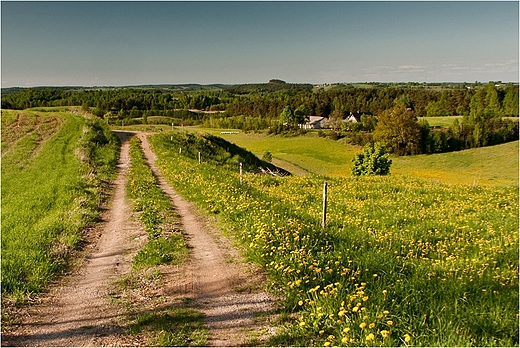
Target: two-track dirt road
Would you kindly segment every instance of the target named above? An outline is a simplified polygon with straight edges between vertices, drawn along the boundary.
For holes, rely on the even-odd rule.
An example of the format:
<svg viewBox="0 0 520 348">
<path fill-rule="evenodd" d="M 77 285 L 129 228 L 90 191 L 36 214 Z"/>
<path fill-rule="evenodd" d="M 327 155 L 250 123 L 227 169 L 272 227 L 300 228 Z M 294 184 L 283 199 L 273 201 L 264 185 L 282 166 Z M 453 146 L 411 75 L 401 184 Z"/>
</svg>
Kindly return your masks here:
<svg viewBox="0 0 520 348">
<path fill-rule="evenodd" d="M 127 170 L 130 164 L 128 139 L 135 135 L 141 139 L 144 153 L 162 188 L 171 198 L 176 211 L 180 216 L 179 226 L 185 233 L 190 250 L 190 261 L 184 266 L 171 266 L 173 271 L 169 272 L 167 267 L 163 268 L 165 278 L 162 294 L 168 304 L 168 297 L 189 299 L 195 307 L 206 315 L 206 325 L 210 331 L 209 346 L 241 346 L 251 338 L 252 332 L 261 330 L 265 333 L 273 330 L 254 319 L 261 315 L 268 315 L 274 312 L 275 300 L 257 288 L 264 279 L 256 267 L 243 262 L 229 240 L 223 237 L 208 219 L 197 213 L 196 208 L 177 194 L 165 180 L 155 164 L 155 156 L 151 150 L 145 133 L 118 132 L 122 145 L 118 167 L 119 173 L 114 185 L 114 192 L 108 208 L 103 215 L 103 222 L 92 231 L 94 241 L 86 259 L 75 273 L 61 280 L 59 284 L 51 288 L 48 294 L 39 298 L 40 303 L 23 308 L 19 314 L 20 324 L 2 330 L 2 346 L 9 346 L 141 346 L 147 343 L 128 335 L 128 324 L 125 320 L 128 308 L 116 302 L 111 302 L 108 295 L 110 284 L 120 277 L 130 272 L 131 259 L 146 238 L 146 233 L 140 224 L 133 216 L 126 195 Z M 252 334 L 257 338 L 262 335 Z"/>
</svg>

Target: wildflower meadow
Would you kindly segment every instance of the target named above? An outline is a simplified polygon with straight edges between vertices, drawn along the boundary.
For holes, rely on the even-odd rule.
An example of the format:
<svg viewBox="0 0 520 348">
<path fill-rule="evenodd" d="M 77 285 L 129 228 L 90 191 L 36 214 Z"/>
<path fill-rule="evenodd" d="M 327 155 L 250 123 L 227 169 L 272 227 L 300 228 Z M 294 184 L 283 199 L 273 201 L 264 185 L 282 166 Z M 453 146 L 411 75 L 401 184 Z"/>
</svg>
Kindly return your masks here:
<svg viewBox="0 0 520 348">
<path fill-rule="evenodd" d="M 163 174 L 179 193 L 196 203 L 209 214 L 216 215 L 226 231 L 239 241 L 246 257 L 264 268 L 269 277 L 269 290 L 281 296 L 286 320 L 283 329 L 272 338 L 271 345 L 342 346 L 514 346 L 518 345 L 518 290 L 518 224 L 519 218 L 518 187 L 486 187 L 466 185 L 448 185 L 401 175 L 381 177 L 356 177 L 294 176 L 276 177 L 254 174 L 254 166 L 247 167 L 240 181 L 238 164 L 248 160 L 223 141 L 201 135 L 193 142 L 193 135 L 179 132 L 165 132 L 150 137 Z M 321 225 L 323 181 L 328 182 L 328 211 L 326 228 Z"/>
</svg>

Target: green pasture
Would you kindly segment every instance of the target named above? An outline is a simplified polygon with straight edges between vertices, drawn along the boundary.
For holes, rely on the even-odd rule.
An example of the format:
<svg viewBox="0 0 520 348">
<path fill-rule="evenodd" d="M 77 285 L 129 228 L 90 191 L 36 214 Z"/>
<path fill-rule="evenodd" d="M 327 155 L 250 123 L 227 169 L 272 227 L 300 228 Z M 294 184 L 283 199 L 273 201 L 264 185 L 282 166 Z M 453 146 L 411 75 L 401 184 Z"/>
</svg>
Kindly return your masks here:
<svg viewBox="0 0 520 348">
<path fill-rule="evenodd" d="M 457 118 L 460 122 L 461 121 L 463 117 L 461 116 L 439 116 L 437 117 L 418 117 L 419 122 L 423 120 L 428 122 L 428 124 L 432 127 L 448 127 L 452 125 Z"/>
<path fill-rule="evenodd" d="M 433 117 L 418 117 L 418 121 L 424 120 L 428 122 L 428 124 L 432 127 L 448 127 L 453 125 L 454 121 L 458 119 L 460 123 L 461 119 L 462 121 L 463 116 L 435 116 Z M 519 122 L 519 117 L 504 117 L 504 119 L 508 119 Z"/>
<path fill-rule="evenodd" d="M 254 153 L 256 156 L 261 158 L 265 152 L 270 152 L 273 157 L 273 164 L 283 168 L 296 175 L 305 175 L 314 174 L 338 176 L 350 174 L 351 162 L 355 154 L 361 150 L 357 147 L 351 146 L 346 146 L 339 142 L 319 137 L 313 131 L 303 136 L 286 137 L 269 135 L 262 133 L 244 133 L 240 131 L 238 134 L 222 134 L 222 132 L 230 132 L 238 130 L 222 130 L 194 128 L 187 127 L 187 129 L 210 133 L 221 137 L 229 141 Z"/>
<path fill-rule="evenodd" d="M 518 185 L 519 179 L 519 141 L 499 145 L 448 153 L 425 155 L 392 157 L 391 175 L 400 176 L 409 176 L 446 183 L 451 183 L 471 185 Z M 237 130 L 225 130 L 205 129 L 185 127 L 190 130 L 215 134 L 237 145 L 245 148 L 260 157 L 267 151 L 271 152 L 273 156 L 273 163 L 287 170 L 296 175 L 308 175 L 313 174 L 337 176 L 350 176 L 353 155 L 363 150 L 356 146 L 346 145 L 338 141 L 318 137 L 313 133 L 297 137 L 270 136 L 262 133 L 254 133 L 222 134 L 222 132 L 237 132 Z"/>
</svg>

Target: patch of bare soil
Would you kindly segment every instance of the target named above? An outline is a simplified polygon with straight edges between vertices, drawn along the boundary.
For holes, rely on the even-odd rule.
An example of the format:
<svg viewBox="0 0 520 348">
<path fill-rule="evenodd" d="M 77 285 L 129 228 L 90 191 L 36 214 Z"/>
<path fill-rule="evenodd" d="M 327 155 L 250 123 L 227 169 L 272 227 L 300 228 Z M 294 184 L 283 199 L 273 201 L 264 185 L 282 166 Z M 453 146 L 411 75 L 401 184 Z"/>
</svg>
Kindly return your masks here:
<svg viewBox="0 0 520 348">
<path fill-rule="evenodd" d="M 180 217 L 179 226 L 183 231 L 190 248 L 190 259 L 184 266 L 162 266 L 158 268 L 162 275 L 159 282 L 149 279 L 136 280 L 141 286 L 129 291 L 124 302 L 113 297 L 114 282 L 119 279 L 130 279 L 131 258 L 146 239 L 146 233 L 138 222 L 132 216 L 131 209 L 126 199 L 126 174 L 129 163 L 129 145 L 126 140 L 133 134 L 118 132 L 123 144 L 119 164 L 119 174 L 114 184 L 114 194 L 109 208 L 103 216 L 104 222 L 93 231 L 95 239 L 88 256 L 78 270 L 50 289 L 48 294 L 37 299 L 39 303 L 17 309 L 16 321 L 20 324 L 2 327 L 2 346 L 144 346 L 149 338 L 146 334 L 128 335 L 132 318 L 139 314 L 174 306 L 186 306 L 195 307 L 206 315 L 205 323 L 210 331 L 209 346 L 241 346 L 252 342 L 260 344 L 275 332 L 271 325 L 274 315 L 276 300 L 261 290 L 265 277 L 260 270 L 252 265 L 245 263 L 227 238 L 223 237 L 210 220 L 198 214 L 196 208 L 177 194 L 163 178 L 155 163 L 155 158 L 144 133 L 136 134 L 141 138 L 145 154 L 162 188 L 171 198 L 177 213 Z"/>
</svg>

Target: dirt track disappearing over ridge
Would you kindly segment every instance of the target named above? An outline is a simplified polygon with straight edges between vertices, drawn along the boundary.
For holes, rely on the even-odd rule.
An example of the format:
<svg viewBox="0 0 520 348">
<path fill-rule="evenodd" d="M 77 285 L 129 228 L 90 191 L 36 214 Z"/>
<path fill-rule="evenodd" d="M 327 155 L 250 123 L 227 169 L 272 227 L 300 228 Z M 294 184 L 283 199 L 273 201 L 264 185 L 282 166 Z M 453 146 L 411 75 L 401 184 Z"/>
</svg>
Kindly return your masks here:
<svg viewBox="0 0 520 348">
<path fill-rule="evenodd" d="M 140 346 L 146 344 L 124 334 L 129 330 L 124 306 L 109 302 L 108 291 L 110 284 L 118 278 L 130 272 L 132 257 L 146 238 L 146 234 L 141 225 L 132 216 L 131 209 L 126 199 L 126 189 L 127 171 L 130 163 L 128 138 L 135 133 L 116 132 L 122 141 L 121 155 L 118 165 L 119 174 L 114 184 L 114 194 L 109 208 L 103 215 L 103 223 L 94 230 L 96 242 L 84 263 L 75 274 L 64 278 L 59 285 L 52 287 L 47 295 L 40 298 L 40 303 L 23 308 L 19 314 L 21 325 L 14 326 L 2 332 L 2 345 L 17 346 Z M 178 303 L 179 296 L 191 300 L 193 306 L 205 313 L 205 321 L 210 333 L 209 346 L 242 346 L 253 337 L 260 341 L 275 330 L 259 322 L 258 316 L 268 316 L 274 312 L 275 300 L 257 288 L 265 279 L 257 268 L 243 262 L 235 248 L 212 226 L 208 219 L 198 214 L 195 207 L 178 195 L 164 179 L 155 164 L 155 156 L 151 150 L 145 133 L 136 133 L 141 140 L 145 155 L 162 188 L 171 198 L 176 211 L 180 216 L 180 227 L 185 233 L 190 250 L 190 262 L 184 266 L 163 267 L 164 287 L 161 291 L 166 303 Z"/>
</svg>

